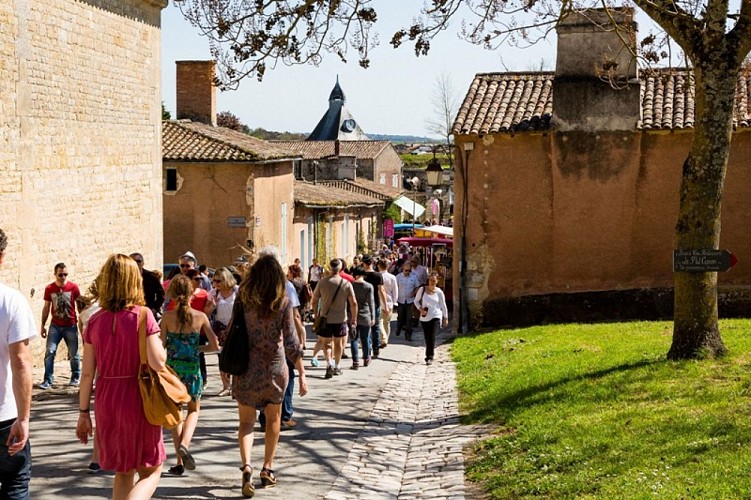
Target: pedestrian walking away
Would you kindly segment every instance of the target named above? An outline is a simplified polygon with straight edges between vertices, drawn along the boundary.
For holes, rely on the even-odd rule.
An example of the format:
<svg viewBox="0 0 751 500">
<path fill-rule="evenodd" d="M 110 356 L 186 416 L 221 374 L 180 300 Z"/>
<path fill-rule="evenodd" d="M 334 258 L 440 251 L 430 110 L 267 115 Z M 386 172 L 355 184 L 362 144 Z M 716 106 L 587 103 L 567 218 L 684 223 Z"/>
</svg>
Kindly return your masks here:
<svg viewBox="0 0 751 500">
<path fill-rule="evenodd" d="M 44 360 L 44 378 L 39 387 L 45 390 L 52 388 L 54 381 L 54 365 L 56 352 L 60 342 L 64 340 L 69 352 L 71 377 L 68 385 L 79 386 L 81 372 L 80 365 L 79 344 L 76 311 L 76 299 L 81 295 L 78 286 L 68 279 L 68 271 L 66 265 L 61 262 L 54 266 L 55 281 L 46 287 L 44 293 L 44 303 L 42 314 L 41 337 L 47 339 Z M 46 322 L 51 315 L 49 333 L 46 329 Z"/>
<path fill-rule="evenodd" d="M 383 276 L 373 268 L 373 256 L 369 255 L 365 255 L 362 259 L 363 264 L 366 274 L 364 279 L 373 286 L 375 310 L 373 318 L 374 322 L 371 328 L 371 336 L 372 354 L 373 358 L 378 358 L 380 354 L 381 342 L 380 322 L 381 312 L 386 303 L 386 297 L 383 285 Z"/>
<path fill-rule="evenodd" d="M 298 289 L 293 280 L 300 268 L 294 264 L 289 268 L 286 276 L 287 280 L 285 284 L 285 295 L 292 308 L 294 324 L 301 348 L 305 350 L 305 332 L 300 313 L 301 305 L 299 301 Z M 295 377 L 295 365 L 289 359 L 285 357 L 285 361 L 287 365 L 289 376 L 281 408 L 281 428 L 286 429 L 296 427 L 297 421 L 293 419 L 294 406 L 293 401 Z M 265 255 L 272 255 L 281 264 L 280 260 L 278 248 L 274 246 L 267 246 L 259 249 L 259 257 Z M 265 412 L 261 409 L 258 420 L 261 428 L 265 428 L 266 422 Z"/>
<path fill-rule="evenodd" d="M 212 330 L 207 317 L 203 312 L 193 310 L 190 306 L 190 300 L 193 289 L 190 279 L 183 275 L 179 275 L 170 282 L 169 291 L 176 305 L 174 309 L 165 313 L 161 323 L 161 341 L 167 352 L 167 363 L 178 375 L 190 394 L 192 400 L 187 403 L 187 415 L 184 422 L 172 429 L 172 437 L 177 457 L 177 464 L 169 469 L 169 473 L 180 476 L 186 470 L 195 470 L 195 461 L 190 451 L 192 438 L 198 423 L 203 386 L 203 382 L 200 371 L 199 352 L 216 352 L 220 349 L 217 338 Z M 208 339 L 207 345 L 200 345 L 201 334 Z"/>
<path fill-rule="evenodd" d="M 29 429 L 32 387 L 32 360 L 28 342 L 36 336 L 36 327 L 29 304 L 20 292 L 0 282 L 0 385 L 3 389 L 0 403 L 0 498 L 7 499 L 29 500 L 30 496 L 29 486 L 31 475 L 31 452 L 29 438 Z M 4 231 L 0 228 L 0 270 L 6 255 L 8 240 Z"/>
<path fill-rule="evenodd" d="M 299 395 L 304 396 L 307 392 L 307 385 L 302 358 L 303 353 L 295 327 L 292 307 L 286 296 L 285 276 L 280 264 L 273 255 L 262 255 L 254 264 L 241 284 L 237 300 L 242 301 L 244 317 L 233 317 L 232 322 L 244 321 L 250 345 L 248 372 L 232 378 L 232 392 L 238 403 L 239 422 L 238 437 L 240 452 L 242 477 L 241 490 L 244 497 L 252 497 L 255 493 L 251 455 L 254 437 L 254 429 L 257 410 L 263 409 L 268 421 L 265 430 L 265 449 L 260 478 L 263 487 L 275 486 L 277 480 L 273 467 L 280 429 L 281 404 L 288 381 L 288 369 L 286 363 L 282 362 L 285 357 L 293 362 L 299 373 Z"/>
<path fill-rule="evenodd" d="M 143 282 L 144 293 L 144 297 L 147 307 L 149 307 L 157 320 L 161 319 L 162 309 L 164 304 L 165 294 L 165 290 L 156 274 L 152 271 L 148 270 L 144 268 L 144 259 L 142 254 L 136 252 L 129 255 L 137 264 L 140 270 Z"/>
<path fill-rule="evenodd" d="M 315 313 L 324 317 L 325 325 L 319 334 L 327 364 L 327 368 L 325 378 L 331 378 L 335 375 L 341 375 L 342 342 L 347 336 L 347 303 L 355 324 L 358 311 L 357 304 L 351 284 L 340 275 L 343 265 L 341 259 L 333 259 L 330 263 L 331 276 L 325 278 L 320 281 L 314 292 L 312 303 Z M 319 300 L 322 304 L 319 310 Z"/>
<path fill-rule="evenodd" d="M 166 456 L 162 438 L 162 428 L 149 423 L 144 414 L 138 378 L 141 363 L 139 352 L 139 320 L 143 310 L 145 317 L 147 364 L 157 371 L 165 367 L 166 355 L 159 336 L 160 330 L 151 310 L 145 307 L 140 271 L 135 261 L 127 255 L 118 254 L 109 257 L 96 279 L 98 302 L 102 309 L 90 318 L 84 336 L 84 360 L 79 398 L 79 415 L 76 430 L 77 438 L 85 445 L 93 434 L 90 406 L 94 377 L 97 376 L 95 401 L 96 432 L 102 469 L 115 471 L 112 495 L 113 500 L 123 500 L 127 498 L 151 498 L 156 490 Z"/>
<path fill-rule="evenodd" d="M 362 345 L 362 352 L 363 366 L 368 367 L 371 361 L 373 351 L 371 342 L 372 338 L 371 333 L 371 329 L 375 322 L 375 306 L 373 286 L 364 280 L 367 272 L 363 266 L 358 266 L 352 272 L 356 282 L 352 284 L 358 307 L 358 312 L 355 324 L 351 326 L 356 327 L 357 333 L 351 340 L 352 359 L 353 359 L 352 369 L 357 370 L 359 367 L 359 346 Z"/>
<path fill-rule="evenodd" d="M 439 275 L 433 271 L 428 278 L 428 284 L 417 293 L 414 304 L 420 310 L 420 322 L 423 329 L 426 347 L 425 360 L 428 365 L 432 364 L 434 359 L 435 339 L 439 326 L 446 327 L 448 324 L 448 312 L 443 291 L 437 287 Z"/>
</svg>

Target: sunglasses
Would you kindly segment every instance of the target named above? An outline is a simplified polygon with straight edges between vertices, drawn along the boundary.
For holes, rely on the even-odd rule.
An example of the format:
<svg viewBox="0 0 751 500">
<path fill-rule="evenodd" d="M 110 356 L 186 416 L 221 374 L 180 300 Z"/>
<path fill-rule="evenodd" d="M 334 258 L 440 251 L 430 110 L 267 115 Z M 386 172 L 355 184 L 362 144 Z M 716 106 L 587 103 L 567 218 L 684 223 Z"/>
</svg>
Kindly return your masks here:
<svg viewBox="0 0 751 500">
<path fill-rule="evenodd" d="M 143 260 L 135 259 L 134 259 L 137 264 L 142 264 L 143 262 Z"/>
<path fill-rule="evenodd" d="M 62 274 L 57 274 L 57 277 L 61 278 L 63 277 L 67 277 L 68 275 L 68 273 L 60 273 Z"/>
<path fill-rule="evenodd" d="M 215 283 L 221 283 L 221 280 L 217 279 L 213 279 L 212 282 Z"/>
<path fill-rule="evenodd" d="M 179 267 L 182 268 L 189 268 L 191 267 L 190 264 L 180 264 Z"/>
</svg>

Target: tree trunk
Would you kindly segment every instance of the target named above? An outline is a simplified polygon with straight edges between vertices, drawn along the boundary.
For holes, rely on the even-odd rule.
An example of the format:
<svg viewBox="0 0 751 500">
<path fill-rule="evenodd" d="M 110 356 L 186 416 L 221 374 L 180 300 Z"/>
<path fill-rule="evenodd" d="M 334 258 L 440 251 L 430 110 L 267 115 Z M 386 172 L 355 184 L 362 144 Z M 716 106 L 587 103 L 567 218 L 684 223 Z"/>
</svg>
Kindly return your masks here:
<svg viewBox="0 0 751 500">
<path fill-rule="evenodd" d="M 713 59 L 697 65 L 695 72 L 695 130 L 690 153 L 684 164 L 680 193 L 679 217 L 676 227 L 676 241 L 678 249 L 719 249 L 721 201 L 731 141 L 733 109 L 738 68 L 719 57 L 708 56 Z M 674 277 L 675 289 L 673 338 L 671 347 L 667 355 L 668 359 L 686 359 L 722 356 L 726 351 L 718 328 L 717 273 L 697 273 L 677 272 Z"/>
</svg>

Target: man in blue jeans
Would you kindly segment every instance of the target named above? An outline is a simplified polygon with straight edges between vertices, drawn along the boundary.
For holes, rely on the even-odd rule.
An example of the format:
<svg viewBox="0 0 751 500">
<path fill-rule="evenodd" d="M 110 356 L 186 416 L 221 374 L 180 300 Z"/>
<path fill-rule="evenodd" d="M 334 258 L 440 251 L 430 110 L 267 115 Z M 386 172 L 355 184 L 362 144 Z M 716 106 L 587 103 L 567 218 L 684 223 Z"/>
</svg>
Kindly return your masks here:
<svg viewBox="0 0 751 500">
<path fill-rule="evenodd" d="M 3 396 L 0 400 L 0 498 L 15 500 L 26 500 L 30 499 L 29 490 L 31 457 L 28 437 L 32 388 L 32 362 L 28 341 L 36 336 L 36 328 L 28 301 L 17 291 L 0 282 L 0 387 L 4 388 L 2 392 Z M 0 267 L 2 263 L 7 245 L 7 238 L 4 231 L 0 228 Z"/>
<path fill-rule="evenodd" d="M 364 280 L 373 286 L 374 294 L 375 312 L 374 323 L 371 329 L 372 357 L 377 359 L 380 354 L 380 348 L 386 346 L 381 344 L 380 325 L 381 310 L 382 304 L 386 304 L 386 297 L 383 284 L 384 282 L 382 275 L 373 268 L 374 261 L 372 255 L 366 255 L 361 259 L 366 272 Z"/>
<path fill-rule="evenodd" d="M 69 351 L 71 375 L 69 386 L 76 386 L 80 385 L 80 357 L 78 353 L 79 344 L 76 311 L 76 300 L 80 294 L 78 286 L 67 278 L 68 274 L 66 265 L 61 262 L 54 266 L 55 281 L 45 288 L 42 316 L 41 337 L 47 339 L 44 362 L 45 368 L 44 379 L 38 387 L 44 390 L 50 389 L 54 382 L 54 364 L 57 348 L 60 342 L 64 340 Z M 46 329 L 46 324 L 51 312 L 52 316 L 49 333 Z"/>
</svg>

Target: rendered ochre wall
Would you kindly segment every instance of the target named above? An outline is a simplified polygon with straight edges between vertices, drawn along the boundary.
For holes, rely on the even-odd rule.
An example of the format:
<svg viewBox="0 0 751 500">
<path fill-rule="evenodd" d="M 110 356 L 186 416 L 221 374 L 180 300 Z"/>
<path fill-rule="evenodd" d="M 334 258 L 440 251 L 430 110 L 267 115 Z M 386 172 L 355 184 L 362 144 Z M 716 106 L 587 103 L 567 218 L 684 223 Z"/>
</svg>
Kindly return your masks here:
<svg viewBox="0 0 751 500">
<path fill-rule="evenodd" d="M 550 134 L 493 135 L 474 139 L 474 149 L 468 156 L 467 277 L 469 303 L 473 317 L 479 312 L 485 300 L 529 295 L 663 287 L 673 285 L 672 254 L 682 165 L 690 146 L 691 132 L 657 133 L 625 132 L 555 132 Z M 719 276 L 720 285 L 747 285 L 751 280 L 751 237 L 747 221 L 751 208 L 751 131 L 741 130 L 735 134 L 728 167 L 722 206 L 721 248 L 730 249 L 741 261 L 734 269 Z M 456 207 L 461 208 L 462 188 L 458 174 Z M 461 235 L 461 217 L 456 217 L 455 235 Z M 460 150 L 469 137 L 458 138 Z"/>
</svg>

